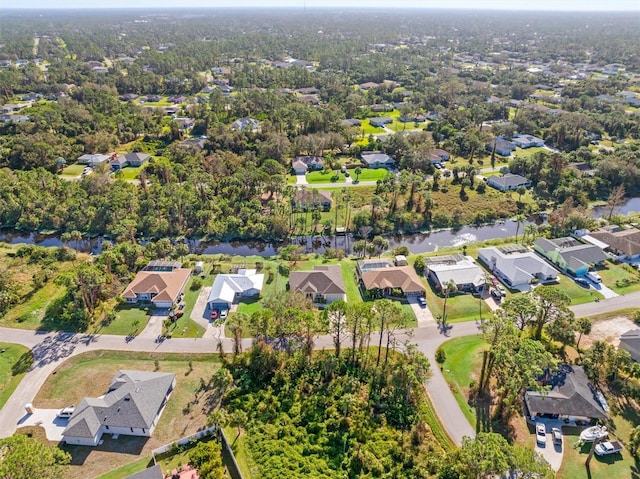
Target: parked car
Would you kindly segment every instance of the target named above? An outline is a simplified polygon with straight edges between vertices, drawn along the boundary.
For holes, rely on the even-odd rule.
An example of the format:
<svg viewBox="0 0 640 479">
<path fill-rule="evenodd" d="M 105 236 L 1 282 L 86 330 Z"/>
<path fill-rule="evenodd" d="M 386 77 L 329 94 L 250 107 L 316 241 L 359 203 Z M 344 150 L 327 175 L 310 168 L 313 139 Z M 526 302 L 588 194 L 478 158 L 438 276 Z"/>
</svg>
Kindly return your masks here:
<svg viewBox="0 0 640 479">
<path fill-rule="evenodd" d="M 344 174 L 346 178 L 350 177 L 350 174 L 347 170 Z"/>
<path fill-rule="evenodd" d="M 552 428 L 552 436 L 553 442 L 554 444 L 562 446 L 562 443 L 563 439 L 561 430 L 558 428 Z"/>
<path fill-rule="evenodd" d="M 502 299 L 502 295 L 499 291 L 495 289 L 491 289 L 490 295 L 495 299 L 493 300 L 499 301 Z"/>
<path fill-rule="evenodd" d="M 542 444 L 546 443 L 546 427 L 544 423 L 536 423 L 536 440 L 537 442 Z"/>
<path fill-rule="evenodd" d="M 177 309 L 175 313 L 175 317 L 178 319 L 182 317 L 184 313 L 185 312 L 181 309 Z"/>
<path fill-rule="evenodd" d="M 603 442 L 596 445 L 595 450 L 595 454 L 600 456 L 614 454 L 618 453 L 622 451 L 623 447 L 619 442 L 613 441 L 612 442 L 606 441 L 608 442 Z"/>
<path fill-rule="evenodd" d="M 506 297 L 507 294 L 505 288 L 503 286 L 499 285 L 497 285 L 496 288 L 498 290 L 502 297 Z"/>
<path fill-rule="evenodd" d="M 421 296 L 419 296 L 417 300 L 420 306 L 422 307 L 426 307 L 427 303 L 425 298 Z"/>
<path fill-rule="evenodd" d="M 596 283 L 600 283 L 602 282 L 602 278 L 601 277 L 597 272 L 590 271 L 586 273 L 586 277 L 592 281 Z"/>
<path fill-rule="evenodd" d="M 219 310 L 215 309 L 211 311 L 211 319 L 214 320 L 218 318 L 218 311 Z"/>
<path fill-rule="evenodd" d="M 57 417 L 62 418 L 70 418 L 73 414 L 76 408 L 72 405 L 62 409 L 57 413 Z"/>
<path fill-rule="evenodd" d="M 225 320 L 228 314 L 228 310 L 226 309 L 224 309 L 220 310 L 219 318 Z"/>
<path fill-rule="evenodd" d="M 586 279 L 582 278 L 575 278 L 575 281 L 577 285 L 587 288 L 591 287 L 590 286 L 590 284 Z"/>
</svg>

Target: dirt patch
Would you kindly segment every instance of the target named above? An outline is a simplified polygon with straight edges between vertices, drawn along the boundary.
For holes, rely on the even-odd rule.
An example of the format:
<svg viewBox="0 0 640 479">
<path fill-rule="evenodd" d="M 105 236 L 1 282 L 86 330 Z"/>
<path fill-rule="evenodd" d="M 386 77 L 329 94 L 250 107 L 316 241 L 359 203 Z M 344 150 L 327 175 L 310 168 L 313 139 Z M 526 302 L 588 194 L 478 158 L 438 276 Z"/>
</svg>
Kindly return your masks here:
<svg viewBox="0 0 640 479">
<path fill-rule="evenodd" d="M 613 345 L 617 347 L 619 344 L 620 336 L 628 331 L 637 327 L 633 321 L 624 316 L 617 316 L 612 318 L 596 322 L 593 325 L 592 332 L 587 336 L 583 336 L 579 346 L 584 349 L 592 345 L 596 340 L 605 342 Z"/>
</svg>

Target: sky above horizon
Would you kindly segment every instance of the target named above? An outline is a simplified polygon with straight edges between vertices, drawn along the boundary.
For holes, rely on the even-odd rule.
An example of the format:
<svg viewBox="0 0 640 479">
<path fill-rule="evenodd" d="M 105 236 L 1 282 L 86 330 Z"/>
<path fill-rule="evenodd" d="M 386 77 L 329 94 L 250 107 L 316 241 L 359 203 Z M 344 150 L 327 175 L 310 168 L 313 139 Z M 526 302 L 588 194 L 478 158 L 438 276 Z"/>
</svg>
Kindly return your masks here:
<svg viewBox="0 0 640 479">
<path fill-rule="evenodd" d="M 538 0 L 534 2 L 526 0 L 262 0 L 96 0 L 89 3 L 85 0 L 1 0 L 0 8 L 27 8 L 48 9 L 75 8 L 79 9 L 94 8 L 244 8 L 268 7 L 313 8 L 321 7 L 326 8 L 448 8 L 511 10 L 561 11 L 640 11 L 640 0 Z"/>
</svg>

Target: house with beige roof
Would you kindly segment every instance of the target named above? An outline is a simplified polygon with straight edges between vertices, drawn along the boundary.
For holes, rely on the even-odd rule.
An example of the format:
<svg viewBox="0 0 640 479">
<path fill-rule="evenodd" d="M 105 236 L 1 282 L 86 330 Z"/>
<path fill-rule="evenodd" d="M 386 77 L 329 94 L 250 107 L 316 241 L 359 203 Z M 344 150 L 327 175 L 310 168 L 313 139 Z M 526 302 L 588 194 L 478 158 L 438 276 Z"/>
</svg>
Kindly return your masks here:
<svg viewBox="0 0 640 479">
<path fill-rule="evenodd" d="M 589 233 L 590 238 L 591 237 L 605 244 L 605 250 L 610 251 L 623 259 L 632 260 L 640 258 L 640 229 L 634 228 L 623 229 L 616 226 L 605 228 Z"/>
<path fill-rule="evenodd" d="M 373 297 L 388 296 L 398 296 L 402 297 L 413 296 L 420 296 L 426 294 L 426 288 L 413 268 L 409 266 L 394 266 L 390 261 L 380 260 L 363 260 L 358 262 L 357 271 L 359 278 L 360 286 L 366 291 L 368 295 Z"/>
<path fill-rule="evenodd" d="M 346 289 L 342 275 L 341 269 L 339 265 L 316 265 L 313 270 L 301 271 L 294 271 L 290 272 L 289 279 L 290 289 L 296 292 L 300 292 L 304 294 L 314 302 L 329 303 L 340 300 L 347 301 Z"/>
<path fill-rule="evenodd" d="M 106 394 L 97 398 L 84 398 L 75 409 L 62 433 L 63 441 L 71 445 L 99 446 L 103 434 L 124 435 L 150 437 L 158 423 L 159 419 L 176 383 L 175 375 L 171 373 L 120 370 L 112 381 Z"/>
<path fill-rule="evenodd" d="M 155 269 L 147 270 L 148 268 L 138 272 L 121 295 L 127 303 L 151 302 L 157 308 L 170 308 L 179 301 L 179 297 L 183 292 L 191 274 L 191 269 L 176 267 L 175 268 Z"/>
</svg>

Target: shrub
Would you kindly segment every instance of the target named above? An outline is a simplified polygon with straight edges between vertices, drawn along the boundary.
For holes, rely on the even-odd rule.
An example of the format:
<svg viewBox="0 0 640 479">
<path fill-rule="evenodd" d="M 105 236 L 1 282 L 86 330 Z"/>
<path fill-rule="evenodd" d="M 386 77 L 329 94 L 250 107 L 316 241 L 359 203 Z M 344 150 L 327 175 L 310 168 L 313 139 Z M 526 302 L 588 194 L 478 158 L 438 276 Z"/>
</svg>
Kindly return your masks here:
<svg viewBox="0 0 640 479">
<path fill-rule="evenodd" d="M 633 321 L 638 324 L 640 324 L 640 310 L 636 310 L 634 313 L 633 317 Z"/>
<path fill-rule="evenodd" d="M 199 290 L 202 286 L 203 284 L 201 279 L 199 278 L 194 278 L 190 286 L 190 290 L 195 291 Z"/>
<path fill-rule="evenodd" d="M 436 362 L 440 363 L 438 364 L 443 364 L 446 360 L 446 352 L 440 346 L 436 351 L 435 356 Z"/>
</svg>

